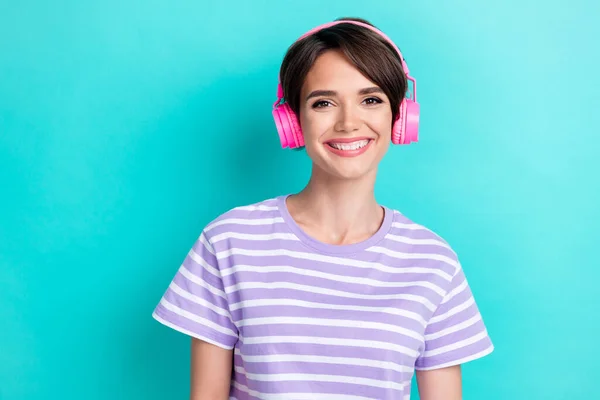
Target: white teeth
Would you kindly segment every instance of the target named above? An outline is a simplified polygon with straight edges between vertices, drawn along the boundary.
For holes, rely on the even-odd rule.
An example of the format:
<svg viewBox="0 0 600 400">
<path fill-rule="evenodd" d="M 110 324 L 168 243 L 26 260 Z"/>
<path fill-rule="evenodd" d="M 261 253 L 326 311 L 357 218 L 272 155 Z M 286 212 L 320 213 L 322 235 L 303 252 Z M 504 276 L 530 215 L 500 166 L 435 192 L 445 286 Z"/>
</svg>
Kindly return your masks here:
<svg viewBox="0 0 600 400">
<path fill-rule="evenodd" d="M 344 150 L 347 151 L 352 150 L 356 150 L 365 147 L 369 142 L 369 140 L 361 140 L 355 142 L 342 144 L 342 143 L 329 142 L 330 146 L 340 150 Z"/>
</svg>

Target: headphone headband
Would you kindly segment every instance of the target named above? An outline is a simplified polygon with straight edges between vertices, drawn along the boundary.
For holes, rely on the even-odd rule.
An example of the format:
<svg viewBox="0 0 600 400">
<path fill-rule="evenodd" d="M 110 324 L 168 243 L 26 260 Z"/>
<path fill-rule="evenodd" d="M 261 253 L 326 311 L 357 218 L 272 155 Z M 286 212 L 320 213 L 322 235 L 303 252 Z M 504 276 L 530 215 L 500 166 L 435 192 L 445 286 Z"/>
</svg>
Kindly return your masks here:
<svg viewBox="0 0 600 400">
<path fill-rule="evenodd" d="M 368 29 L 378 34 L 385 39 L 388 43 L 392 45 L 397 52 L 400 57 L 403 69 L 406 75 L 409 75 L 409 70 L 407 65 L 401 52 L 395 43 L 384 33 L 378 29 L 371 25 L 357 21 L 349 20 L 339 20 L 337 21 L 329 22 L 316 27 L 310 30 L 301 36 L 297 41 L 301 40 L 310 35 L 321 30 L 343 23 L 348 23 L 363 27 Z"/>
<path fill-rule="evenodd" d="M 409 80 L 413 83 L 412 100 L 416 102 L 417 101 L 416 82 L 414 78 L 410 76 L 410 72 L 407 64 L 400 50 L 397 46 L 385 33 L 371 25 L 359 21 L 349 20 L 337 20 L 339 21 L 334 21 L 323 24 L 311 29 L 298 38 L 295 42 L 297 42 L 321 30 L 343 23 L 347 23 L 352 24 L 366 28 L 378 34 L 382 37 L 395 49 L 399 56 L 401 61 L 402 67 L 407 78 Z M 277 93 L 277 102 L 280 102 L 284 98 L 283 87 L 279 81 Z"/>
</svg>

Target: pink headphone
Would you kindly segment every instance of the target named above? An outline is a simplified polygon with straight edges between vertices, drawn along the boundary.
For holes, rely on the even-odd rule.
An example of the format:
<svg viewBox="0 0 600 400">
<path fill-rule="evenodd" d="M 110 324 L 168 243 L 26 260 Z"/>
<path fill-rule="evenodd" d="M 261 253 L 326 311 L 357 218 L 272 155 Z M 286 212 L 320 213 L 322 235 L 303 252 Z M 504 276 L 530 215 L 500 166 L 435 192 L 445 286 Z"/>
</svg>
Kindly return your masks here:
<svg viewBox="0 0 600 400">
<path fill-rule="evenodd" d="M 413 77 L 409 76 L 409 69 L 398 47 L 382 32 L 372 26 L 356 21 L 340 20 L 321 25 L 312 29 L 300 37 L 298 41 L 313 33 L 337 24 L 344 23 L 349 23 L 361 26 L 369 29 L 379 34 L 391 44 L 396 50 L 400 56 L 403 68 L 408 80 L 412 81 L 413 85 L 412 98 L 404 98 L 400 105 L 399 117 L 394 123 L 392 130 L 392 143 L 397 144 L 407 144 L 418 141 L 418 134 L 420 107 L 417 102 L 416 81 Z M 279 82 L 277 90 L 277 100 L 273 106 L 273 115 L 282 146 L 282 148 L 296 148 L 304 146 L 304 138 L 297 117 L 286 102 L 280 103 L 284 96 L 282 85 Z"/>
</svg>

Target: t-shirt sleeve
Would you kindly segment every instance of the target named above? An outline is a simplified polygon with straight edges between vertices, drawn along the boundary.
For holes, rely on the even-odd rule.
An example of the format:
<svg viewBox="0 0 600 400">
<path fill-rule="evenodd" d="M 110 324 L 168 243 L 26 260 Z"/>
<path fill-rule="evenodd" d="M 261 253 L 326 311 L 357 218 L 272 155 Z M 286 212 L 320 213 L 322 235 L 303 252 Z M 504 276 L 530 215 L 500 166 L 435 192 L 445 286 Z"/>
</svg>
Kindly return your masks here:
<svg viewBox="0 0 600 400">
<path fill-rule="evenodd" d="M 178 331 L 188 335 L 227 349 L 232 349 L 238 339 L 238 331 L 232 319 L 221 275 L 213 247 L 203 232 L 193 245 L 155 309 L 152 315 L 159 322 Z"/>
<path fill-rule="evenodd" d="M 428 370 L 447 367 L 462 364 L 482 357 L 491 353 L 494 348 L 481 315 L 461 266 L 459 266 L 444 297 L 435 311 L 425 330 L 425 343 L 424 350 L 416 360 L 415 370 Z"/>
</svg>

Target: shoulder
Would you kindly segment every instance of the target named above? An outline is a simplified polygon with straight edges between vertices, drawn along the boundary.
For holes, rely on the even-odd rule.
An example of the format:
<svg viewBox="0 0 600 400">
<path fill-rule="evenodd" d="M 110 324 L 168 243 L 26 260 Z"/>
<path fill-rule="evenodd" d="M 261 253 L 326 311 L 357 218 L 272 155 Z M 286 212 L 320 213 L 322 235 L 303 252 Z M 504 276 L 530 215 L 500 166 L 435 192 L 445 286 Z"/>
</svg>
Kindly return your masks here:
<svg viewBox="0 0 600 400">
<path fill-rule="evenodd" d="M 450 250 L 454 253 L 448 241 L 430 227 L 422 224 L 411 219 L 409 217 L 397 210 L 392 209 L 393 217 L 391 227 L 389 233 L 399 238 L 412 239 L 409 241 L 415 244 L 425 244 L 441 246 Z"/>
<path fill-rule="evenodd" d="M 394 209 L 388 209 L 393 213 L 393 217 L 391 225 L 384 239 L 379 243 L 380 251 L 386 253 L 391 254 L 403 259 L 413 260 L 415 264 L 419 264 L 425 267 L 432 267 L 441 269 L 453 277 L 460 268 L 460 263 L 458 255 L 446 239 L 431 228 L 413 220 L 399 211 Z"/>
<path fill-rule="evenodd" d="M 278 204 L 280 200 L 277 196 L 257 202 L 249 204 L 237 206 L 224 212 L 215 218 L 206 225 L 203 231 L 203 235 L 209 240 L 215 236 L 233 232 L 242 234 L 247 233 L 255 233 L 261 230 L 284 222 L 280 212 Z"/>
</svg>

